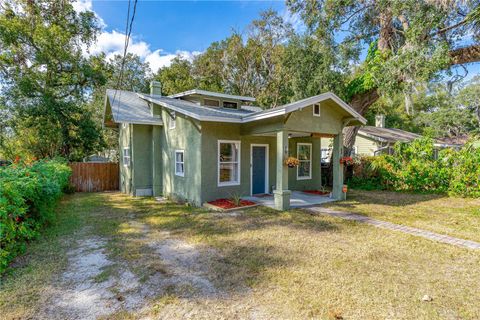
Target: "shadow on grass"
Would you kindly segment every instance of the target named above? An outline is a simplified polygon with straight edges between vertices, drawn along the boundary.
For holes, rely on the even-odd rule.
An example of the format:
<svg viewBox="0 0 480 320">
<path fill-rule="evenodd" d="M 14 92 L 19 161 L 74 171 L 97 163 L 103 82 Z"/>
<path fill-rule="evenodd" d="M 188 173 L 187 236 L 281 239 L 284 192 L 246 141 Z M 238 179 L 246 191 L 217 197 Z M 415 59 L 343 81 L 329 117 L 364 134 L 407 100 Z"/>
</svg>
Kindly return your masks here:
<svg viewBox="0 0 480 320">
<path fill-rule="evenodd" d="M 408 206 L 439 199 L 448 198 L 448 196 L 441 194 L 415 193 L 411 192 L 385 191 L 370 191 L 360 190 L 352 190 L 347 194 L 347 201 L 328 203 L 323 206 L 328 207 L 341 207 L 354 209 L 358 205 L 381 205 L 399 207 Z"/>
</svg>

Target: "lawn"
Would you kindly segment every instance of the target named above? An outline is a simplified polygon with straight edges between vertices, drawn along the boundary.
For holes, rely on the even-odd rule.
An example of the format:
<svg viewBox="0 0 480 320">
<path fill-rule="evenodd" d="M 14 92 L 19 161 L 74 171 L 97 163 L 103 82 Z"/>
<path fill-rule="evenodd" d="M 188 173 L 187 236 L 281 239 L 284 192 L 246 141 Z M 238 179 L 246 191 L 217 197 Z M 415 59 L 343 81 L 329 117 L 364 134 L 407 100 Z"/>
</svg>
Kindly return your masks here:
<svg viewBox="0 0 480 320">
<path fill-rule="evenodd" d="M 383 220 L 423 229 L 447 235 L 480 242 L 480 199 L 452 197 L 437 195 L 407 193 L 383 191 L 370 191 L 352 190 L 348 195 L 347 201 L 329 204 L 328 206 L 337 210 L 352 212 Z"/>
<path fill-rule="evenodd" d="M 152 199 L 139 199 L 116 193 L 67 195 L 58 208 L 59 222 L 48 229 L 40 239 L 29 246 L 27 253 L 16 261 L 12 270 L 0 280 L 0 316 L 6 319 L 33 318 L 42 316 L 53 319 L 76 318 L 135 319 L 144 317 L 176 319 L 246 319 L 480 319 L 480 271 L 480 253 L 366 225 L 308 213 L 300 210 L 280 213 L 259 206 L 241 213 L 218 213 L 172 203 L 159 203 Z M 379 197 L 384 200 L 377 205 L 396 209 L 400 220 L 401 206 L 398 194 L 353 192 L 351 199 L 340 207 L 359 212 Z M 402 203 L 427 220 L 430 212 L 447 212 L 444 206 L 462 203 L 459 199 L 434 199 L 428 196 L 419 196 L 416 200 Z M 471 224 L 479 224 L 480 217 L 465 210 L 460 213 L 457 235 L 468 234 L 461 217 L 467 216 Z M 434 225 L 439 215 L 431 215 L 429 225 Z M 431 296 L 432 301 L 421 301 L 424 295 Z"/>
</svg>

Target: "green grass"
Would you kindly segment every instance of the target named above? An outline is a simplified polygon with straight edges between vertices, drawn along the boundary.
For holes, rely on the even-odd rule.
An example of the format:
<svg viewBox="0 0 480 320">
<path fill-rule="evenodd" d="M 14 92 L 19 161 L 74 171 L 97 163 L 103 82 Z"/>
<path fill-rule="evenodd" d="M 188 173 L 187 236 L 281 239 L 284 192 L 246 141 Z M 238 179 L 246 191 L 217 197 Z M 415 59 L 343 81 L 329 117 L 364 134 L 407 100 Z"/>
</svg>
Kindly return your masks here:
<svg viewBox="0 0 480 320">
<path fill-rule="evenodd" d="M 342 317 L 348 319 L 480 319 L 479 293 L 480 289 L 480 253 L 366 225 L 340 219 L 309 214 L 300 210 L 281 212 L 259 207 L 251 209 L 236 217 L 209 212 L 203 209 L 174 204 L 160 204 L 151 199 L 137 199 L 116 193 L 80 194 L 65 197 L 58 209 L 59 222 L 45 231 L 43 236 L 29 246 L 27 253 L 3 279 L 0 288 L 0 314 L 7 319 L 34 317 L 46 288 L 51 285 L 52 279 L 66 267 L 66 252 L 73 242 L 92 236 L 108 239 L 108 256 L 131 269 L 143 281 L 156 274 L 167 274 L 171 272 L 145 243 L 168 231 L 170 237 L 183 240 L 214 252 L 208 263 L 210 279 L 223 294 L 221 297 L 193 297 L 187 293 L 189 288 L 172 288 L 154 298 L 142 314 L 122 311 L 105 318 L 112 319 L 135 319 L 145 316 L 164 318 L 184 318 L 187 313 L 199 318 L 244 318 L 333 319 Z M 462 199 L 421 196 L 407 197 L 397 193 L 353 192 L 346 203 L 333 205 L 339 208 L 359 212 L 368 207 L 379 213 L 384 209 L 394 210 L 396 219 L 406 216 L 405 222 L 411 223 L 407 213 L 414 211 L 426 225 L 437 226 L 438 212 L 448 215 L 447 206 L 456 207 L 464 203 L 459 223 L 450 227 L 458 234 L 466 234 L 467 225 L 478 225 L 479 215 L 469 209 L 475 202 L 471 200 L 465 204 Z M 116 270 L 106 269 L 95 280 L 103 281 Z M 420 301 L 425 294 L 434 298 L 431 302 Z"/>
<path fill-rule="evenodd" d="M 352 190 L 348 195 L 348 201 L 329 204 L 328 206 L 334 209 L 356 213 L 379 219 L 436 232 L 447 235 L 480 242 L 480 199 L 452 197 L 437 195 L 407 193 L 384 191 L 368 191 Z"/>
</svg>

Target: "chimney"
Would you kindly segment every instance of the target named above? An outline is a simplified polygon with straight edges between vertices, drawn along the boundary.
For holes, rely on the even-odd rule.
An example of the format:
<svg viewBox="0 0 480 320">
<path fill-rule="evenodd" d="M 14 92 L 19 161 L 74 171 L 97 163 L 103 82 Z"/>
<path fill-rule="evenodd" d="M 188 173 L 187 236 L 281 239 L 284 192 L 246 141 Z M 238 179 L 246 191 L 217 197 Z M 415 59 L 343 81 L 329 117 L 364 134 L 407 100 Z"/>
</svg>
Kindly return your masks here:
<svg viewBox="0 0 480 320">
<path fill-rule="evenodd" d="M 150 86 L 150 94 L 153 95 L 160 95 L 162 94 L 161 89 L 161 83 L 157 81 L 151 81 Z"/>
<path fill-rule="evenodd" d="M 383 114 L 379 114 L 375 116 L 375 125 L 376 127 L 385 128 L 385 115 Z"/>
</svg>

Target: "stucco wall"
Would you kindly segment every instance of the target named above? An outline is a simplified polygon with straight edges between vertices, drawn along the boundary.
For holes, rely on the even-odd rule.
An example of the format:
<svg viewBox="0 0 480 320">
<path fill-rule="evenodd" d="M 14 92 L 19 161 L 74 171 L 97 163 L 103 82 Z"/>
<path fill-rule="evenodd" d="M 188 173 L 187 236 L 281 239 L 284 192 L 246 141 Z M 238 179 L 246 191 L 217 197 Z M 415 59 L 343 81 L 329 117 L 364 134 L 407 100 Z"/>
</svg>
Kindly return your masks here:
<svg viewBox="0 0 480 320">
<path fill-rule="evenodd" d="M 169 129 L 169 123 L 171 118 L 169 113 L 163 109 L 161 113 L 164 125 L 161 130 L 160 142 L 161 146 L 162 176 L 162 186 L 164 195 L 180 199 L 185 199 L 201 206 L 201 183 L 202 179 L 201 164 L 201 138 L 199 130 L 199 122 L 176 112 L 175 129 Z M 184 150 L 184 177 L 175 175 L 175 150 Z"/>
<path fill-rule="evenodd" d="M 131 147 L 132 156 L 133 182 L 134 194 L 139 196 L 138 189 L 152 189 L 152 126 L 148 125 L 144 125 L 132 124 L 132 149 Z"/>
<path fill-rule="evenodd" d="M 240 125 L 236 124 L 223 124 L 210 122 L 206 122 L 202 124 L 202 170 L 203 174 L 202 187 L 202 199 L 204 202 L 214 200 L 220 198 L 230 197 L 235 194 L 243 196 L 251 195 L 251 175 L 250 171 L 251 155 L 251 144 L 269 144 L 269 180 L 268 184 L 269 188 L 275 184 L 275 166 L 276 138 L 272 137 L 252 136 L 240 136 Z M 218 186 L 218 140 L 235 140 L 240 141 L 240 185 L 232 186 Z"/>
<path fill-rule="evenodd" d="M 289 139 L 289 154 L 298 158 L 297 151 L 297 143 L 312 143 L 312 175 L 311 179 L 297 179 L 297 168 L 289 168 L 289 190 L 318 190 L 321 186 L 321 157 L 320 138 L 301 137 L 299 138 L 295 138 Z"/>
</svg>

